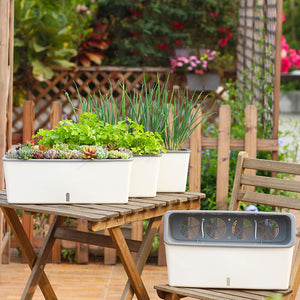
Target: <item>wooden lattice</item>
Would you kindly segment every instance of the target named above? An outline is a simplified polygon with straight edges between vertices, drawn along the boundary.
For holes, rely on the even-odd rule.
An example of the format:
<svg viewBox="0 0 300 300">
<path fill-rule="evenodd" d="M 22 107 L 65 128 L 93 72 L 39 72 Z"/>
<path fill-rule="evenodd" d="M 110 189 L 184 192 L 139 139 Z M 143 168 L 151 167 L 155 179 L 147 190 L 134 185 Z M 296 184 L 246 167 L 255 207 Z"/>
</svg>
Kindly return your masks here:
<svg viewBox="0 0 300 300">
<path fill-rule="evenodd" d="M 277 14 L 280 1 L 276 0 L 240 0 L 239 17 L 238 34 L 237 57 L 237 76 L 240 86 L 244 90 L 253 91 L 246 94 L 249 95 L 249 103 L 255 103 L 260 102 L 266 108 L 270 107 L 271 102 L 274 108 L 274 91 L 268 92 L 267 86 L 274 86 L 275 78 L 275 73 L 276 45 L 278 48 L 278 37 L 277 33 L 278 23 L 277 25 L 278 18 Z M 268 119 L 272 121 L 274 109 L 272 110 L 265 113 L 263 122 Z M 263 84 L 261 78 L 266 79 Z M 258 72 L 262 75 L 257 76 Z"/>
<path fill-rule="evenodd" d="M 55 75 L 51 80 L 47 80 L 43 82 L 36 81 L 31 91 L 31 95 L 28 100 L 34 100 L 35 106 L 35 122 L 34 124 L 35 130 L 49 127 L 50 113 L 50 108 L 53 102 L 57 100 L 62 102 L 63 115 L 68 118 L 73 118 L 73 112 L 64 92 L 67 92 L 75 105 L 78 105 L 78 94 L 76 89 L 76 85 L 81 96 L 87 97 L 88 93 L 98 95 L 100 89 L 103 96 L 110 92 L 111 86 L 113 90 L 113 95 L 116 100 L 121 100 L 122 92 L 121 84 L 125 85 L 126 91 L 131 92 L 139 92 L 143 84 L 154 85 L 157 81 L 158 75 L 160 84 L 164 85 L 168 82 L 169 87 L 177 86 L 181 90 L 186 87 L 185 80 L 169 74 L 170 69 L 166 68 L 136 68 L 114 67 L 81 67 L 75 70 L 55 69 Z M 222 101 L 222 95 L 225 90 L 225 85 L 218 91 L 213 91 L 208 99 L 206 105 L 207 109 L 213 108 L 216 112 L 219 106 L 214 104 Z M 13 112 L 14 116 L 13 121 L 13 131 L 18 132 L 22 131 L 23 122 L 22 121 L 22 108 L 18 107 L 14 107 Z"/>
</svg>

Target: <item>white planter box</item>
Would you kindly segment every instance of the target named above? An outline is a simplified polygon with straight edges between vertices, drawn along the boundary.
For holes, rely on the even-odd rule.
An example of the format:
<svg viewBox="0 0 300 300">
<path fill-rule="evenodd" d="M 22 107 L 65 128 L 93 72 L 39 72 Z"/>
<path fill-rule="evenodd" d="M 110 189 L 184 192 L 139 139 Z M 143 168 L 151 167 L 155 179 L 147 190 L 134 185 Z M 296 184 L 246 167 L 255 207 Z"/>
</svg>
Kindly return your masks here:
<svg viewBox="0 0 300 300">
<path fill-rule="evenodd" d="M 50 203 L 62 203 L 66 204 L 81 203 L 128 203 L 130 179 L 133 159 L 123 160 L 119 159 L 89 160 L 76 159 L 68 160 L 50 160 L 46 159 L 40 160 L 31 159 L 29 160 L 9 159 L 3 158 L 8 202 L 13 203 L 38 203 L 43 204 Z"/>
<path fill-rule="evenodd" d="M 160 165 L 158 180 L 157 191 L 160 192 L 185 192 L 186 190 L 187 177 L 188 173 L 190 153 L 191 151 L 188 149 L 183 149 L 179 151 L 168 151 L 162 154 Z"/>
<path fill-rule="evenodd" d="M 148 155 L 134 156 L 133 161 L 131 177 L 129 197 L 156 197 L 158 178 L 160 164 L 161 154 L 158 155 Z"/>
<path fill-rule="evenodd" d="M 164 236 L 166 251 L 169 284 L 173 286 L 188 287 L 257 289 L 288 289 L 295 237 L 295 218 L 292 214 L 269 213 L 254 213 L 250 216 L 249 212 L 219 212 L 197 211 L 181 212 L 186 217 L 180 218 L 170 211 L 165 214 L 164 221 Z M 267 227 L 265 232 L 276 233 L 273 240 L 268 235 L 262 234 L 263 226 Z M 241 224 L 245 225 L 243 233 L 241 230 Z M 275 220 L 279 226 L 273 226 Z"/>
</svg>

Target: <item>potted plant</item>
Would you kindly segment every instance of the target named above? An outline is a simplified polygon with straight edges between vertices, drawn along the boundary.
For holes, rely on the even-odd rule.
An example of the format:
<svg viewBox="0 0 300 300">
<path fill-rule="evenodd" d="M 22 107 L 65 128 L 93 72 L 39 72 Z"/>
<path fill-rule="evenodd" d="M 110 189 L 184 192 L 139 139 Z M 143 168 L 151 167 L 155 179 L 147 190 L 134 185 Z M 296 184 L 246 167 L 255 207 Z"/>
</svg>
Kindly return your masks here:
<svg viewBox="0 0 300 300">
<path fill-rule="evenodd" d="M 189 138 L 195 129 L 210 113 L 204 113 L 200 116 L 200 111 L 203 105 L 204 100 L 201 94 L 189 96 L 188 89 L 181 93 L 178 90 L 177 94 L 174 89 L 169 89 L 167 84 L 161 87 L 158 79 L 157 83 L 151 88 L 144 86 L 144 92 L 130 97 L 129 114 L 140 124 L 154 132 L 159 132 L 162 136 L 164 147 L 168 150 L 163 152 L 160 160 L 160 164 L 157 189 L 158 192 L 185 192 L 186 186 L 190 154 L 190 150 L 182 148 L 184 144 Z"/>
<path fill-rule="evenodd" d="M 89 94 L 87 98 L 81 97 L 78 91 L 79 101 L 81 105 L 81 109 L 84 111 L 94 112 L 99 120 L 115 124 L 118 129 L 122 132 L 122 138 L 118 135 L 107 135 L 107 139 L 105 140 L 105 144 L 113 148 L 117 145 L 118 147 L 127 148 L 133 153 L 133 162 L 131 176 L 130 190 L 129 195 L 132 197 L 156 197 L 159 168 L 159 163 L 162 151 L 164 151 L 163 141 L 159 131 L 147 130 L 150 126 L 143 126 L 144 124 L 137 122 L 133 112 L 130 108 L 126 113 L 126 99 L 133 106 L 135 102 L 131 101 L 125 90 L 124 86 L 122 86 L 123 91 L 123 95 L 120 107 L 119 109 L 112 94 L 112 89 L 110 95 L 103 96 L 99 91 L 100 101 L 97 101 L 96 96 Z M 66 95 L 71 105 L 76 116 L 76 109 L 67 93 Z"/>
<path fill-rule="evenodd" d="M 171 58 L 171 73 L 178 72 L 185 72 L 187 81 L 188 89 L 191 91 L 205 91 L 216 90 L 220 85 L 220 76 L 218 72 L 213 69 L 215 63 L 218 56 L 218 52 L 213 50 L 208 49 L 204 49 L 201 51 L 200 57 L 195 55 L 187 56 L 179 56 L 175 59 Z"/>
<path fill-rule="evenodd" d="M 38 145 L 26 144 L 9 150 L 7 155 L 3 157 L 8 199 L 8 202 L 15 203 L 123 203 L 128 202 L 130 180 L 132 164 L 132 153 L 126 149 L 116 147 L 112 150 L 104 146 L 109 135 L 119 135 L 120 140 L 126 139 L 126 135 L 121 132 L 117 126 L 98 121 L 97 117 L 93 114 L 82 114 L 80 123 L 74 123 L 69 120 L 60 121 L 57 127 L 52 130 L 40 129 L 35 137 L 40 138 Z"/>
</svg>

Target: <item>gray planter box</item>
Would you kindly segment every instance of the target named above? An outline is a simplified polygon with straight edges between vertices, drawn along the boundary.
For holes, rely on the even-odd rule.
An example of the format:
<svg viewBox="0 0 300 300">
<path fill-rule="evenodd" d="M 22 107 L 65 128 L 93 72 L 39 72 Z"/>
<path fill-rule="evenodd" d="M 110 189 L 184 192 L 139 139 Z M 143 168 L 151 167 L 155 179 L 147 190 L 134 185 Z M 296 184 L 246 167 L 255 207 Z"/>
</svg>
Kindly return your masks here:
<svg viewBox="0 0 300 300">
<path fill-rule="evenodd" d="M 219 87 L 221 82 L 220 80 L 220 76 L 218 72 L 207 72 L 203 75 L 197 74 L 186 74 L 188 89 L 191 91 L 210 91 L 215 90 Z"/>
</svg>

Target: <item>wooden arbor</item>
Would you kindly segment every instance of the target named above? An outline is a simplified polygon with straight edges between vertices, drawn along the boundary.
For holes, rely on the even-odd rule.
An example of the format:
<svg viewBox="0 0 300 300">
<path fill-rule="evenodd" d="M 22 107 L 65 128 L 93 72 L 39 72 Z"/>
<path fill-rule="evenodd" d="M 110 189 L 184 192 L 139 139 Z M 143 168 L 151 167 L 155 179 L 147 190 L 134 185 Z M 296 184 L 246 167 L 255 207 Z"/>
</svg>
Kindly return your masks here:
<svg viewBox="0 0 300 300">
<path fill-rule="evenodd" d="M 2 158 L 6 151 L 11 145 L 12 133 L 11 129 L 12 119 L 12 105 L 13 59 L 13 54 L 14 8 L 14 0 L 0 0 L 0 60 L 0 135 L 0 158 Z M 0 264 L 1 262 L 3 253 L 3 262 L 8 263 L 9 261 L 10 239 L 9 240 L 10 231 L 4 219 L 2 211 L 0 213 Z M 0 190 L 4 188 L 4 173 L 2 160 L 0 160 Z"/>
</svg>

